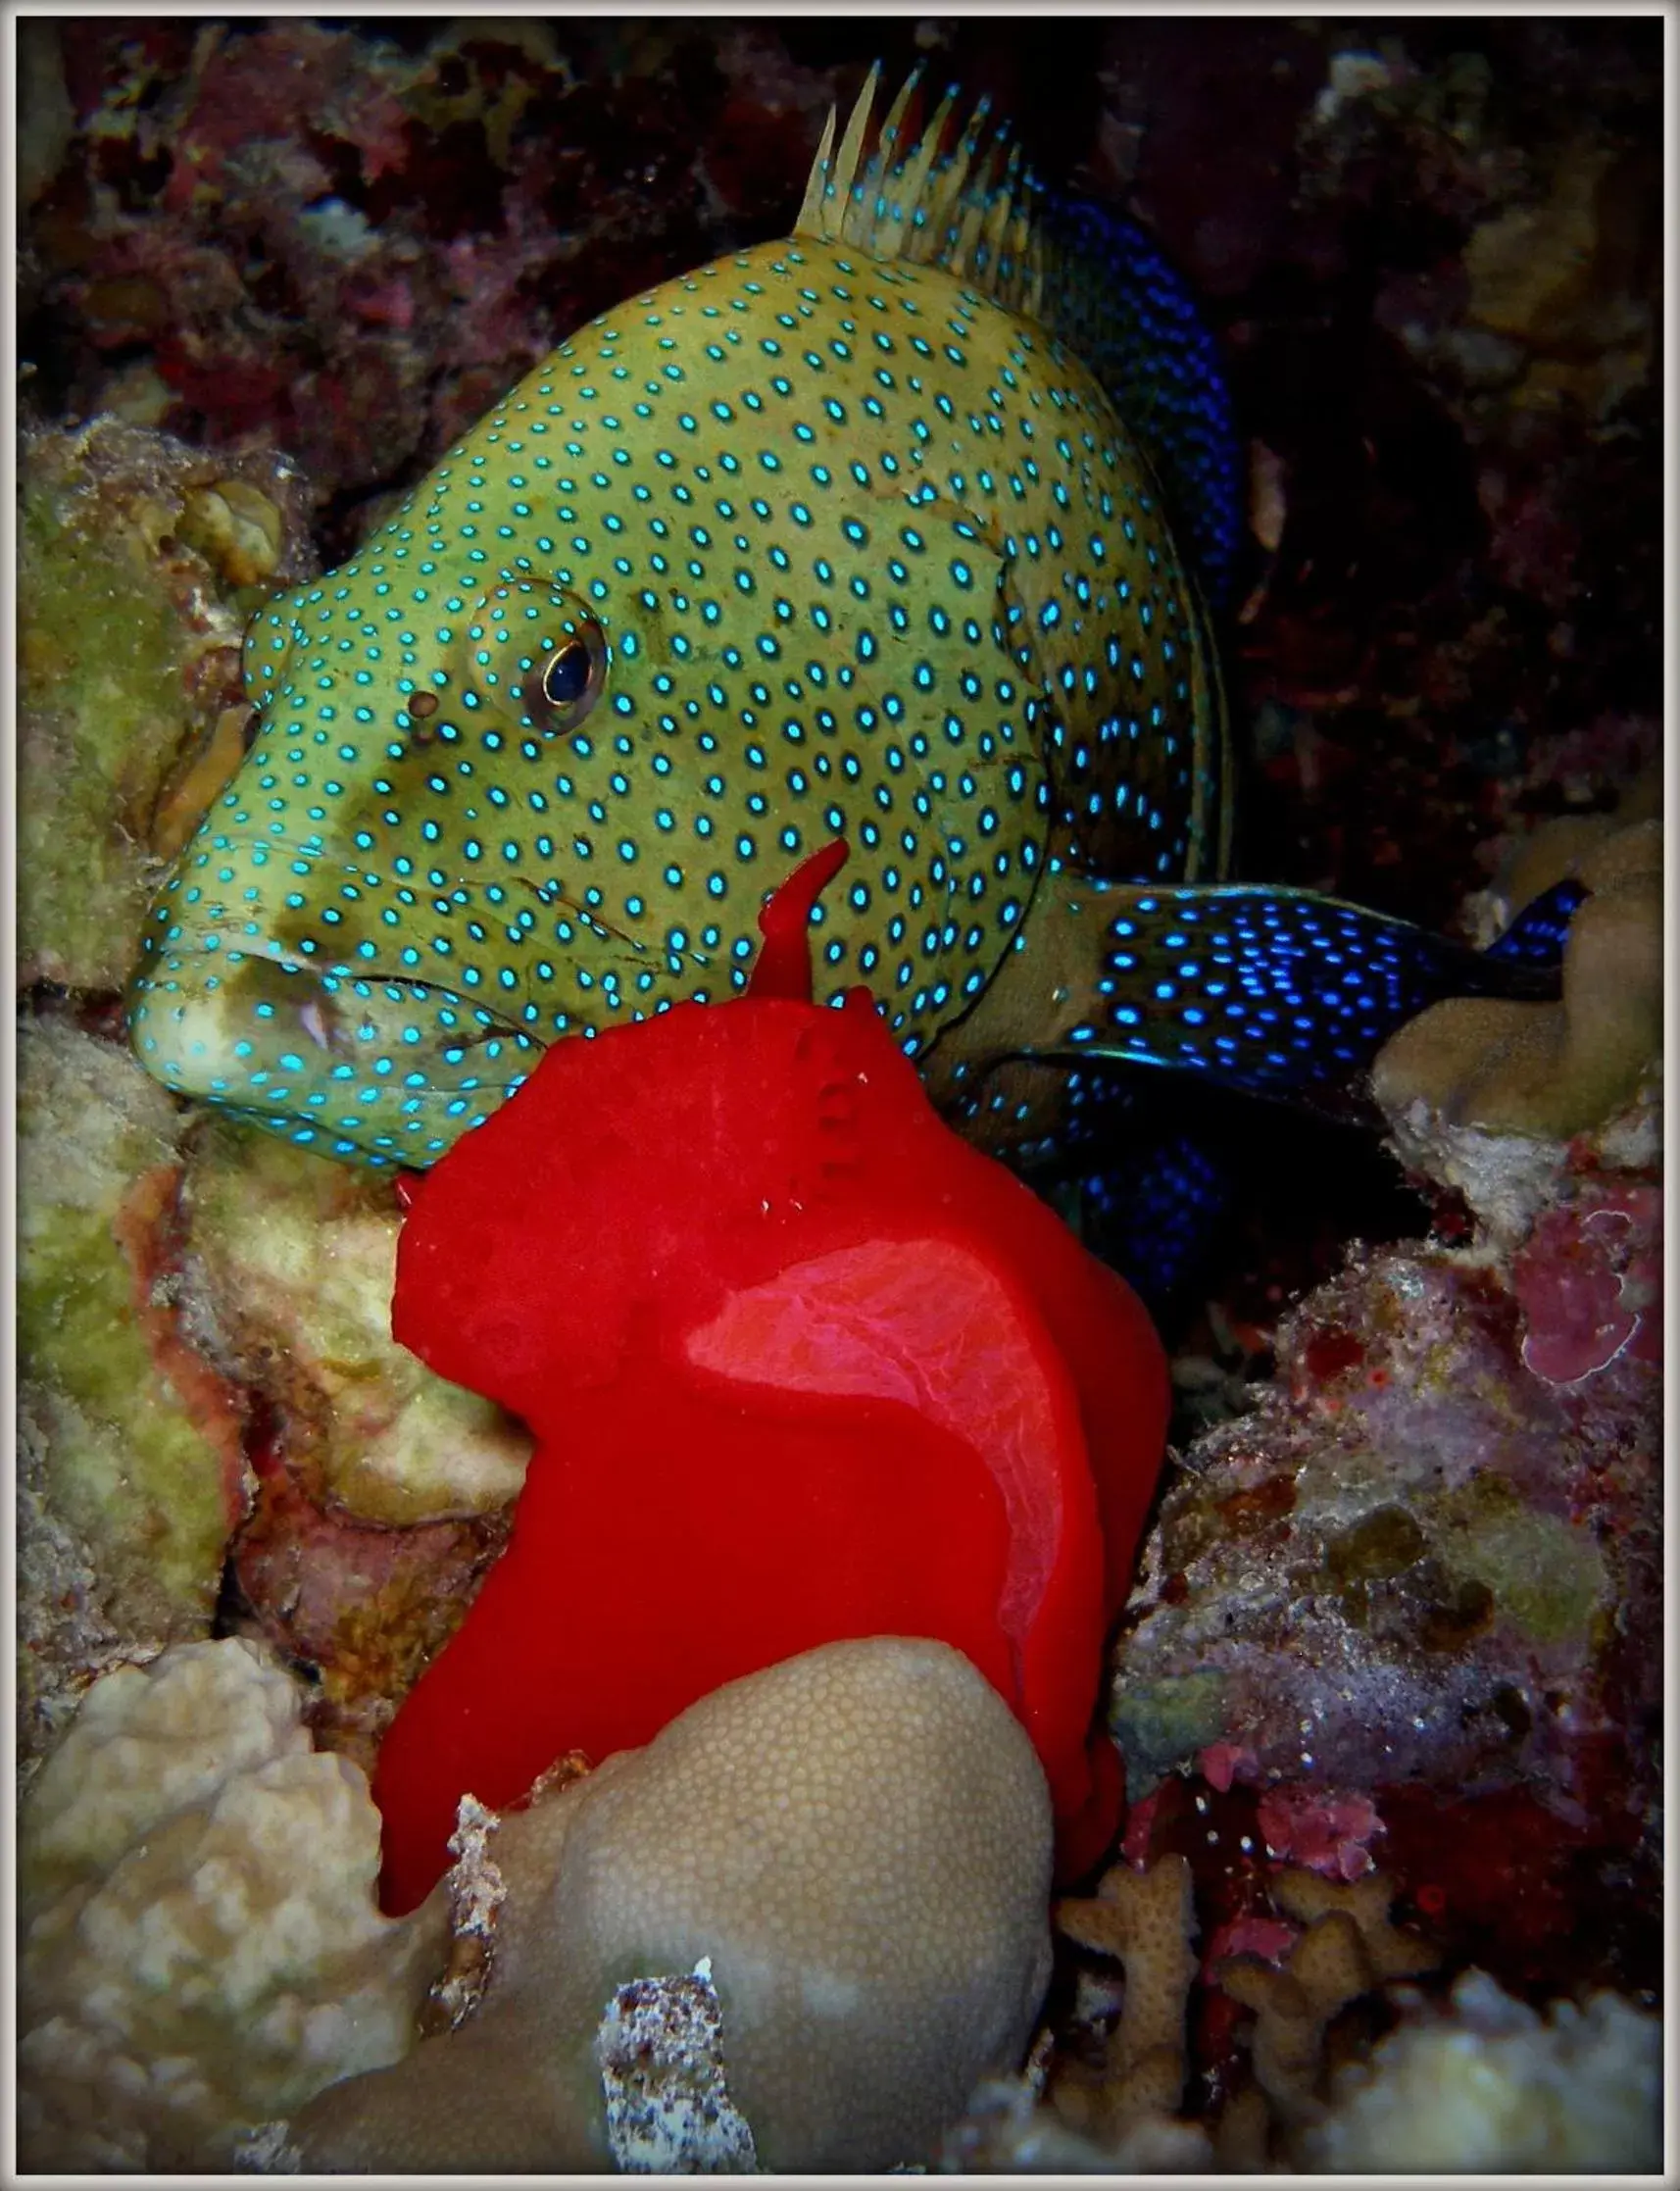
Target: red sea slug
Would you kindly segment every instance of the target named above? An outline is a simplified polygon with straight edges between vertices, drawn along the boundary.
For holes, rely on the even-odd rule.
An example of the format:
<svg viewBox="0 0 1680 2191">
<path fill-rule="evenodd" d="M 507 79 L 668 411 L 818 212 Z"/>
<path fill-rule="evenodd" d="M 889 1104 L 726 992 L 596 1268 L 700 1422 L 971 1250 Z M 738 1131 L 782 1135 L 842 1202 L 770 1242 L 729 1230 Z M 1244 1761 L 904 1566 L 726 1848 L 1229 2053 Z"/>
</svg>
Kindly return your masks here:
<svg viewBox="0 0 1680 2191">
<path fill-rule="evenodd" d="M 1094 1862 L 1117 1824 L 1120 1779 L 1112 1745 L 1091 1729 L 1107 1627 L 1122 1597 L 1162 1450 L 1167 1401 L 1164 1357 L 1140 1302 L 1023 1185 L 942 1124 L 865 990 L 836 1011 L 812 1005 L 806 931 L 815 897 L 846 855 L 838 842 L 809 861 L 770 902 L 750 993 L 553 1046 L 527 1083 L 418 1184 L 400 1240 L 392 1327 L 433 1369 L 519 1414 L 538 1439 L 509 1544 L 458 1632 L 403 1704 L 381 1748 L 373 1788 L 384 1821 L 383 1906 L 411 1909 L 441 1874 L 460 1794 L 506 1807 L 568 1750 L 598 1759 L 643 1742 L 721 1683 L 832 1640 L 887 1633 L 940 1638 L 964 1652 L 1009 1702 L 1032 1737 L 1053 1791 L 1064 1873 Z"/>
</svg>

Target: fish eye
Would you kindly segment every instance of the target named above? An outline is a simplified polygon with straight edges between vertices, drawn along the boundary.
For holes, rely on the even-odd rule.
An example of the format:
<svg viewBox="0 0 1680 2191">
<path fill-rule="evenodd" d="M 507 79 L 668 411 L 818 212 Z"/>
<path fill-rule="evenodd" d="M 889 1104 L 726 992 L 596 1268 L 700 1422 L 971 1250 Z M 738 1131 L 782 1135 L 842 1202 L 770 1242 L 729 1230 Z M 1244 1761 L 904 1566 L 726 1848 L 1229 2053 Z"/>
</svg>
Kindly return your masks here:
<svg viewBox="0 0 1680 2191">
<path fill-rule="evenodd" d="M 549 736 L 573 730 L 589 714 L 605 689 L 611 653 L 603 628 L 589 613 L 575 609 L 566 618 L 568 627 L 524 679 L 517 696 L 530 725 Z"/>
</svg>

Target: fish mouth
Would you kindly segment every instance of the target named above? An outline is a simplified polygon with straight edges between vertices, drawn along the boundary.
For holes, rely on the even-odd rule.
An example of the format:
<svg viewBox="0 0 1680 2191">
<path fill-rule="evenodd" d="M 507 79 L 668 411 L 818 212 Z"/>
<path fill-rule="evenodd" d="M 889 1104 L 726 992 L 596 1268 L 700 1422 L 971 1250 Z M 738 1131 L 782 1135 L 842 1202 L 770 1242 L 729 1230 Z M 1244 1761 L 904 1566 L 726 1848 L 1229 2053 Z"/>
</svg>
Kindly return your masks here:
<svg viewBox="0 0 1680 2191">
<path fill-rule="evenodd" d="M 375 1019 L 366 1008 L 376 991 L 390 1004 L 402 1004 L 411 1016 L 405 1024 L 420 1024 L 428 1014 L 450 1011 L 460 1023 L 450 1031 L 449 1046 L 469 1049 L 522 1032 L 514 1021 L 446 985 L 373 965 L 359 967 L 340 962 L 322 966 L 285 951 L 275 943 L 225 956 L 230 967 L 243 959 L 263 960 L 289 977 L 315 983 L 317 992 L 298 1008 L 297 1022 L 308 1039 L 334 1062 L 356 1059 L 359 1045 L 375 1031 Z"/>
<path fill-rule="evenodd" d="M 129 1038 L 140 1063 L 167 1086 L 332 1156 L 376 1166 L 427 1167 L 508 1099 L 539 1062 L 546 1045 L 513 1021 L 456 989 L 374 968 L 314 963 L 271 939 L 254 938 L 236 950 L 204 940 L 149 955 L 129 988 Z"/>
</svg>

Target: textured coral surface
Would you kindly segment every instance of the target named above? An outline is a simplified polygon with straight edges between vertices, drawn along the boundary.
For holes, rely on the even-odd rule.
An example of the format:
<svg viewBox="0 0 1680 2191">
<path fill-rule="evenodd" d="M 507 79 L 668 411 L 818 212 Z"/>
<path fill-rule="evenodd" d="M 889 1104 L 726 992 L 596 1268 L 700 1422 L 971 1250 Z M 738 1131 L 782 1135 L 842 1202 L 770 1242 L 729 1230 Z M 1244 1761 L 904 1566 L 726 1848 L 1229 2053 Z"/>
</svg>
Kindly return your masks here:
<svg viewBox="0 0 1680 2191">
<path fill-rule="evenodd" d="M 21 1758 L 32 1764 L 87 1677 L 120 1656 L 205 1634 L 216 1606 L 226 1543 L 246 1505 L 239 1392 L 175 1341 L 172 1320 L 153 1294 L 179 1177 L 178 1115 L 126 1054 L 57 1018 L 25 1021 L 19 1033 L 18 1258 Z"/>
<path fill-rule="evenodd" d="M 20 2156 L 26 2169 L 102 2171 L 228 2166 L 240 2130 L 290 2112 L 352 2066 L 372 2069 L 401 2056 L 442 1941 L 435 1912 L 398 1924 L 376 1912 L 377 1819 L 359 1769 L 311 1748 L 296 1683 L 251 1645 L 231 1639 L 172 1646 L 146 1668 L 123 1668 L 99 1681 L 29 1791 L 19 1827 Z"/>
<path fill-rule="evenodd" d="M 495 1922 L 495 1970 L 484 2008 L 457 2033 L 428 2042 L 390 2073 L 342 2084 L 317 2101 L 291 2128 L 304 2163 L 325 2168 L 515 2170 L 601 2166 L 607 2135 L 592 2047 L 607 2003 L 625 1981 L 685 1973 L 710 1957 L 721 2016 L 729 2093 L 749 2122 L 761 2162 L 770 2169 L 872 2169 L 922 2160 L 980 2075 L 1019 2060 L 1049 1972 L 1050 1799 L 1030 1743 L 995 1691 L 945 1644 L 885 1637 L 830 1644 L 720 1688 L 673 1720 L 644 1749 L 623 1753 L 558 1796 L 505 1818 L 489 1845 L 508 1891 Z"/>
</svg>

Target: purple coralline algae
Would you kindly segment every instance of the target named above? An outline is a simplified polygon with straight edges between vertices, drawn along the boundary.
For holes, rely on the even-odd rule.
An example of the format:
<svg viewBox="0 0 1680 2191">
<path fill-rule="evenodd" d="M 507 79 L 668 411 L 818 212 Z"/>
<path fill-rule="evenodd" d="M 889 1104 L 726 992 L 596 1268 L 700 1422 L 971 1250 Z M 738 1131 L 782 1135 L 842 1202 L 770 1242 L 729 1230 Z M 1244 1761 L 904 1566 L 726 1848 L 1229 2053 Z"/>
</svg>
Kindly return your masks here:
<svg viewBox="0 0 1680 2191">
<path fill-rule="evenodd" d="M 1594 1183 L 1541 1220 L 1512 1272 L 1502 1274 L 1450 1250 L 1390 1251 L 1355 1258 L 1343 1277 L 1313 1294 L 1279 1331 L 1279 1378 L 1257 1411 L 1192 1447 L 1163 1503 L 1159 1532 L 1118 1657 L 1114 1702 L 1118 1729 L 1135 1766 L 1148 1773 L 1220 1740 L 1252 1752 L 1260 1777 L 1323 1777 L 1353 1788 L 1417 1777 L 1441 1786 L 1543 1777 L 1559 1802 L 1582 1800 L 1580 1744 L 1637 1721 L 1655 1698 L 1611 1666 L 1611 1640 L 1630 1625 L 1650 1631 L 1656 1592 L 1657 1385 L 1652 1349 L 1633 1345 L 1638 1314 L 1618 1309 L 1625 1282 L 1612 1267 L 1655 1252 L 1655 1196 Z M 1592 1278 L 1583 1284 L 1582 1238 L 1611 1211 L 1621 1220 L 1614 1241 L 1588 1247 Z"/>
</svg>

